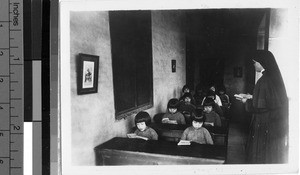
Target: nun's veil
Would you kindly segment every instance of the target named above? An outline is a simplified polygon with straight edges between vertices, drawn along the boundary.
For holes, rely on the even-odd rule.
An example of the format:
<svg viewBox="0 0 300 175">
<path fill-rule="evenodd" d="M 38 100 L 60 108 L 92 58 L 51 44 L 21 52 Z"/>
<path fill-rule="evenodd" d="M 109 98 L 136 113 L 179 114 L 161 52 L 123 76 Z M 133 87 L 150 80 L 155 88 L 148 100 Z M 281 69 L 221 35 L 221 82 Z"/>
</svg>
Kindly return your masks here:
<svg viewBox="0 0 300 175">
<path fill-rule="evenodd" d="M 270 51 L 262 50 L 258 50 L 254 52 L 251 59 L 252 59 L 258 62 L 262 65 L 265 70 L 264 72 L 264 76 L 267 76 L 271 81 L 273 85 L 276 90 L 278 95 L 281 96 L 282 100 L 287 100 L 287 96 L 286 91 L 284 84 L 279 68 L 273 55 Z"/>
</svg>

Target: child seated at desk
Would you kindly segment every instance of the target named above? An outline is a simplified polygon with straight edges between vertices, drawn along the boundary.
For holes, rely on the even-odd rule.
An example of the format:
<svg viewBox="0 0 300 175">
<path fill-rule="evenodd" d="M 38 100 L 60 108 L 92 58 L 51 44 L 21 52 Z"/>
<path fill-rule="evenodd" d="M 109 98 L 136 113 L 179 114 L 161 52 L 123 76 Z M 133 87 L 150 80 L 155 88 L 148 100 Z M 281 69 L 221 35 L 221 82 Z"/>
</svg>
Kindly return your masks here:
<svg viewBox="0 0 300 175">
<path fill-rule="evenodd" d="M 182 95 L 179 99 L 180 103 L 182 101 L 184 101 L 185 95 L 186 94 L 191 94 L 190 88 L 186 85 L 184 85 L 182 89 Z M 194 104 L 195 104 L 195 101 L 192 95 L 191 98 L 191 103 Z"/>
<path fill-rule="evenodd" d="M 162 117 L 162 123 L 177 124 L 186 124 L 184 116 L 179 111 L 178 113 L 179 100 L 175 98 L 171 98 L 173 99 L 170 99 L 167 106 L 167 110 L 168 110 L 166 114 Z"/>
<path fill-rule="evenodd" d="M 191 103 L 192 95 L 190 93 L 186 93 L 185 95 L 184 93 L 183 100 L 185 101 L 180 102 L 180 104 L 178 110 L 184 115 L 186 124 L 191 125 L 191 119 L 192 113 L 195 113 L 196 107 L 192 104 Z"/>
<path fill-rule="evenodd" d="M 152 140 L 158 140 L 158 135 L 155 130 L 151 128 L 148 126 L 151 122 L 151 118 L 149 114 L 147 112 L 141 111 L 135 117 L 135 123 L 137 127 L 137 128 L 134 133 L 135 134 L 138 136 L 144 137 L 149 139 Z M 139 138 L 137 137 L 132 137 L 135 138 Z"/>
<path fill-rule="evenodd" d="M 192 126 L 191 126 L 184 130 L 183 134 L 182 135 L 181 140 L 186 140 L 195 142 L 201 144 L 213 144 L 213 141 L 211 136 L 209 132 L 206 128 L 202 127 L 204 121 L 204 117 L 200 114 L 196 114 L 198 115 L 193 115 L 192 120 Z"/>
<path fill-rule="evenodd" d="M 213 109 L 222 119 L 223 115 L 223 110 L 220 108 L 223 106 L 218 106 L 220 105 L 216 102 L 215 98 L 216 100 L 216 95 L 214 91 L 210 90 L 207 92 L 207 96 L 203 99 L 202 105 L 203 105 L 205 100 L 209 98 L 212 99 L 213 99 L 214 103 L 213 105 Z"/>
<path fill-rule="evenodd" d="M 219 115 L 214 111 L 213 112 L 213 107 L 215 104 L 214 100 L 210 98 L 209 98 L 205 99 L 205 100 L 203 104 L 204 110 L 203 109 L 204 115 L 203 113 L 205 120 L 205 124 L 208 124 L 214 126 L 220 126 L 221 128 L 221 120 Z"/>
<path fill-rule="evenodd" d="M 215 89 L 214 85 L 213 87 L 212 85 L 209 90 L 207 92 L 207 96 L 203 99 L 202 104 L 203 104 L 205 99 L 208 98 L 212 98 L 215 102 L 217 104 L 220 106 L 222 106 L 222 103 L 220 97 L 216 94 Z"/>
</svg>

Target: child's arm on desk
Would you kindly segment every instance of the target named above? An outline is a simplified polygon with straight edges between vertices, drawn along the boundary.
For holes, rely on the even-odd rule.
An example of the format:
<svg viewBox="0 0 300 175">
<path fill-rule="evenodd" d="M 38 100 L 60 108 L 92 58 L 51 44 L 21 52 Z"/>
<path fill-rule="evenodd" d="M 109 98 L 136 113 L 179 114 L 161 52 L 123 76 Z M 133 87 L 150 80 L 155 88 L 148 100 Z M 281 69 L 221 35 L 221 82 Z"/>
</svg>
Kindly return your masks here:
<svg viewBox="0 0 300 175">
<path fill-rule="evenodd" d="M 137 138 L 141 139 L 148 140 L 148 138 L 136 135 L 135 133 L 131 133 L 127 134 L 127 137 L 130 138 Z"/>
</svg>

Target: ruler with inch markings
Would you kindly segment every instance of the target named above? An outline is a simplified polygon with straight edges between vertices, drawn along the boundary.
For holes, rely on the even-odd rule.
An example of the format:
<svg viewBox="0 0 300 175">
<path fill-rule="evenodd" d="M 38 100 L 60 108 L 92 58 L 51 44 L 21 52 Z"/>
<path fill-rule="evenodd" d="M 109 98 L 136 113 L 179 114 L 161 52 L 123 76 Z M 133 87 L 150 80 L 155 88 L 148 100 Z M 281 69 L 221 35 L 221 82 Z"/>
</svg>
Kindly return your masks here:
<svg viewBox="0 0 300 175">
<path fill-rule="evenodd" d="M 23 174 L 23 142 L 24 106 L 24 88 L 23 84 L 24 76 L 24 64 L 23 41 L 23 0 L 1 0 L 0 5 L 0 170 L 1 174 L 14 175 Z"/>
</svg>

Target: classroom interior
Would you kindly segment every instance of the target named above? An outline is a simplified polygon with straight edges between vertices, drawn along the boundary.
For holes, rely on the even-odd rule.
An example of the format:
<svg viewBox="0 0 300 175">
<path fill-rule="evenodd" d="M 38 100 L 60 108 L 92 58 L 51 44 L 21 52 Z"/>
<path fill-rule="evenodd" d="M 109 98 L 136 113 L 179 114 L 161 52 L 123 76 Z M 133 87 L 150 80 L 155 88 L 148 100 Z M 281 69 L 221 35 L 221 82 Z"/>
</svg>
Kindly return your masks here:
<svg viewBox="0 0 300 175">
<path fill-rule="evenodd" d="M 24 91 L 24 101 L 24 121 L 32 121 L 38 116 L 41 120 L 38 130 L 42 135 L 41 148 L 33 150 L 36 154 L 40 153 L 39 164 L 34 165 L 34 169 L 41 165 L 37 171 L 42 171 L 42 174 L 54 174 L 63 167 L 69 167 L 69 163 L 76 168 L 71 167 L 74 174 L 83 172 L 77 171 L 79 167 L 94 167 L 97 163 L 94 148 L 116 137 L 126 138 L 134 126 L 134 118 L 139 110 L 145 110 L 150 114 L 153 123 L 155 114 L 166 112 L 168 100 L 172 98 L 180 98 L 183 85 L 188 84 L 194 92 L 198 83 L 207 83 L 224 84 L 231 101 L 230 117 L 226 145 L 226 164 L 245 164 L 245 147 L 251 115 L 245 112 L 244 106 L 235 100 L 233 95 L 237 93 L 252 93 L 255 82 L 259 76 L 255 72 L 253 67 L 246 61 L 249 52 L 256 49 L 265 49 L 270 51 L 274 54 L 285 84 L 289 100 L 290 138 L 298 138 L 299 94 L 298 76 L 299 52 L 299 39 L 297 7 L 286 5 L 267 8 L 235 8 L 236 4 L 231 4 L 234 8 L 225 7 L 209 8 L 196 6 L 193 10 L 184 9 L 146 10 L 121 10 L 126 13 L 143 14 L 135 16 L 145 17 L 147 22 L 142 25 L 129 23 L 126 29 L 117 27 L 112 31 L 111 25 L 122 23 L 120 10 L 110 11 L 94 8 L 92 3 L 78 1 L 77 7 L 72 9 L 77 3 L 45 0 L 24 1 L 24 56 Z M 144 57 L 148 62 L 139 62 L 140 70 L 147 69 L 146 82 L 144 75 L 139 80 L 141 89 L 147 89 L 148 94 L 142 97 L 141 101 L 147 100 L 147 104 L 136 107 L 132 110 L 117 112 L 116 105 L 120 106 L 123 102 L 116 100 L 115 89 L 122 91 L 123 87 L 114 85 L 121 82 L 130 86 L 134 81 L 130 79 L 131 75 L 126 74 L 129 79 L 118 79 L 114 75 L 120 73 L 114 67 L 122 68 L 124 63 L 120 62 L 115 66 L 114 57 L 120 55 L 122 46 L 127 49 L 136 50 L 132 53 L 136 57 Z M 97 93 L 78 95 L 77 62 L 80 53 L 99 56 L 98 82 Z M 113 38 L 112 32 L 117 33 L 121 31 L 129 32 L 136 29 L 145 30 L 144 32 L 133 32 L 132 36 L 124 39 Z M 146 44 L 147 50 L 142 51 L 140 46 L 131 44 L 129 39 L 138 38 L 147 40 Z M 289 163 L 298 162 L 298 154 L 289 154 Z M 298 147 L 297 139 L 290 139 L 290 145 L 294 152 Z M 130 55 L 125 55 L 125 59 L 135 65 L 137 60 Z M 69 116 L 65 116 L 65 106 L 69 106 L 71 112 Z M 67 102 L 61 100 L 66 96 L 65 92 L 71 95 Z M 65 68 L 71 69 L 69 75 L 64 72 Z M 126 67 L 127 71 L 133 73 L 130 67 Z M 71 152 L 65 157 L 63 156 L 65 152 Z M 111 20 L 115 14 L 115 23 Z M 63 60 L 67 60 L 67 64 L 62 64 Z M 140 51 L 145 55 L 137 55 Z M 236 174 L 241 174 L 237 169 Z M 232 173 L 231 168 L 228 172 Z"/>
<path fill-rule="evenodd" d="M 287 66 L 284 59 L 289 59 L 284 56 L 284 43 L 287 35 L 286 31 L 288 14 L 288 9 L 212 9 L 190 10 L 156 10 L 134 11 L 70 11 L 70 74 L 70 78 L 71 104 L 71 142 L 72 148 L 71 152 L 73 165 L 95 165 L 95 157 L 94 148 L 99 145 L 115 137 L 124 137 L 134 128 L 134 117 L 139 110 L 146 110 L 152 118 L 157 114 L 166 112 L 168 100 L 172 98 L 180 98 L 183 85 L 188 84 L 193 92 L 197 84 L 224 84 L 231 101 L 227 148 L 227 157 L 225 163 L 230 164 L 245 164 L 245 147 L 251 115 L 245 112 L 244 106 L 235 100 L 233 95 L 237 93 L 251 93 L 258 75 L 256 75 L 252 65 L 247 62 L 247 57 L 252 50 L 259 49 L 264 49 L 272 51 L 283 74 L 289 98 L 292 87 L 286 85 L 292 82 L 287 79 Z M 98 92 L 93 94 L 77 95 L 77 61 L 79 53 L 91 54 L 99 56 L 99 63 Z M 146 43 L 142 46 L 133 43 L 137 40 L 142 40 Z M 124 72 L 130 72 L 123 78 L 116 77 Z M 124 38 L 118 37 L 118 33 L 126 33 Z M 133 108 L 125 107 L 128 103 L 133 103 Z M 130 23 L 130 16 L 138 21 Z M 175 72 L 171 69 L 176 59 Z M 126 50 L 134 50 L 127 54 Z M 138 67 L 134 72 L 132 67 Z M 143 90 L 148 90 L 144 95 Z M 138 96 L 135 100 L 133 96 Z M 142 74 L 146 72 L 151 74 Z M 138 77 L 132 80 L 134 76 Z"/>
</svg>

